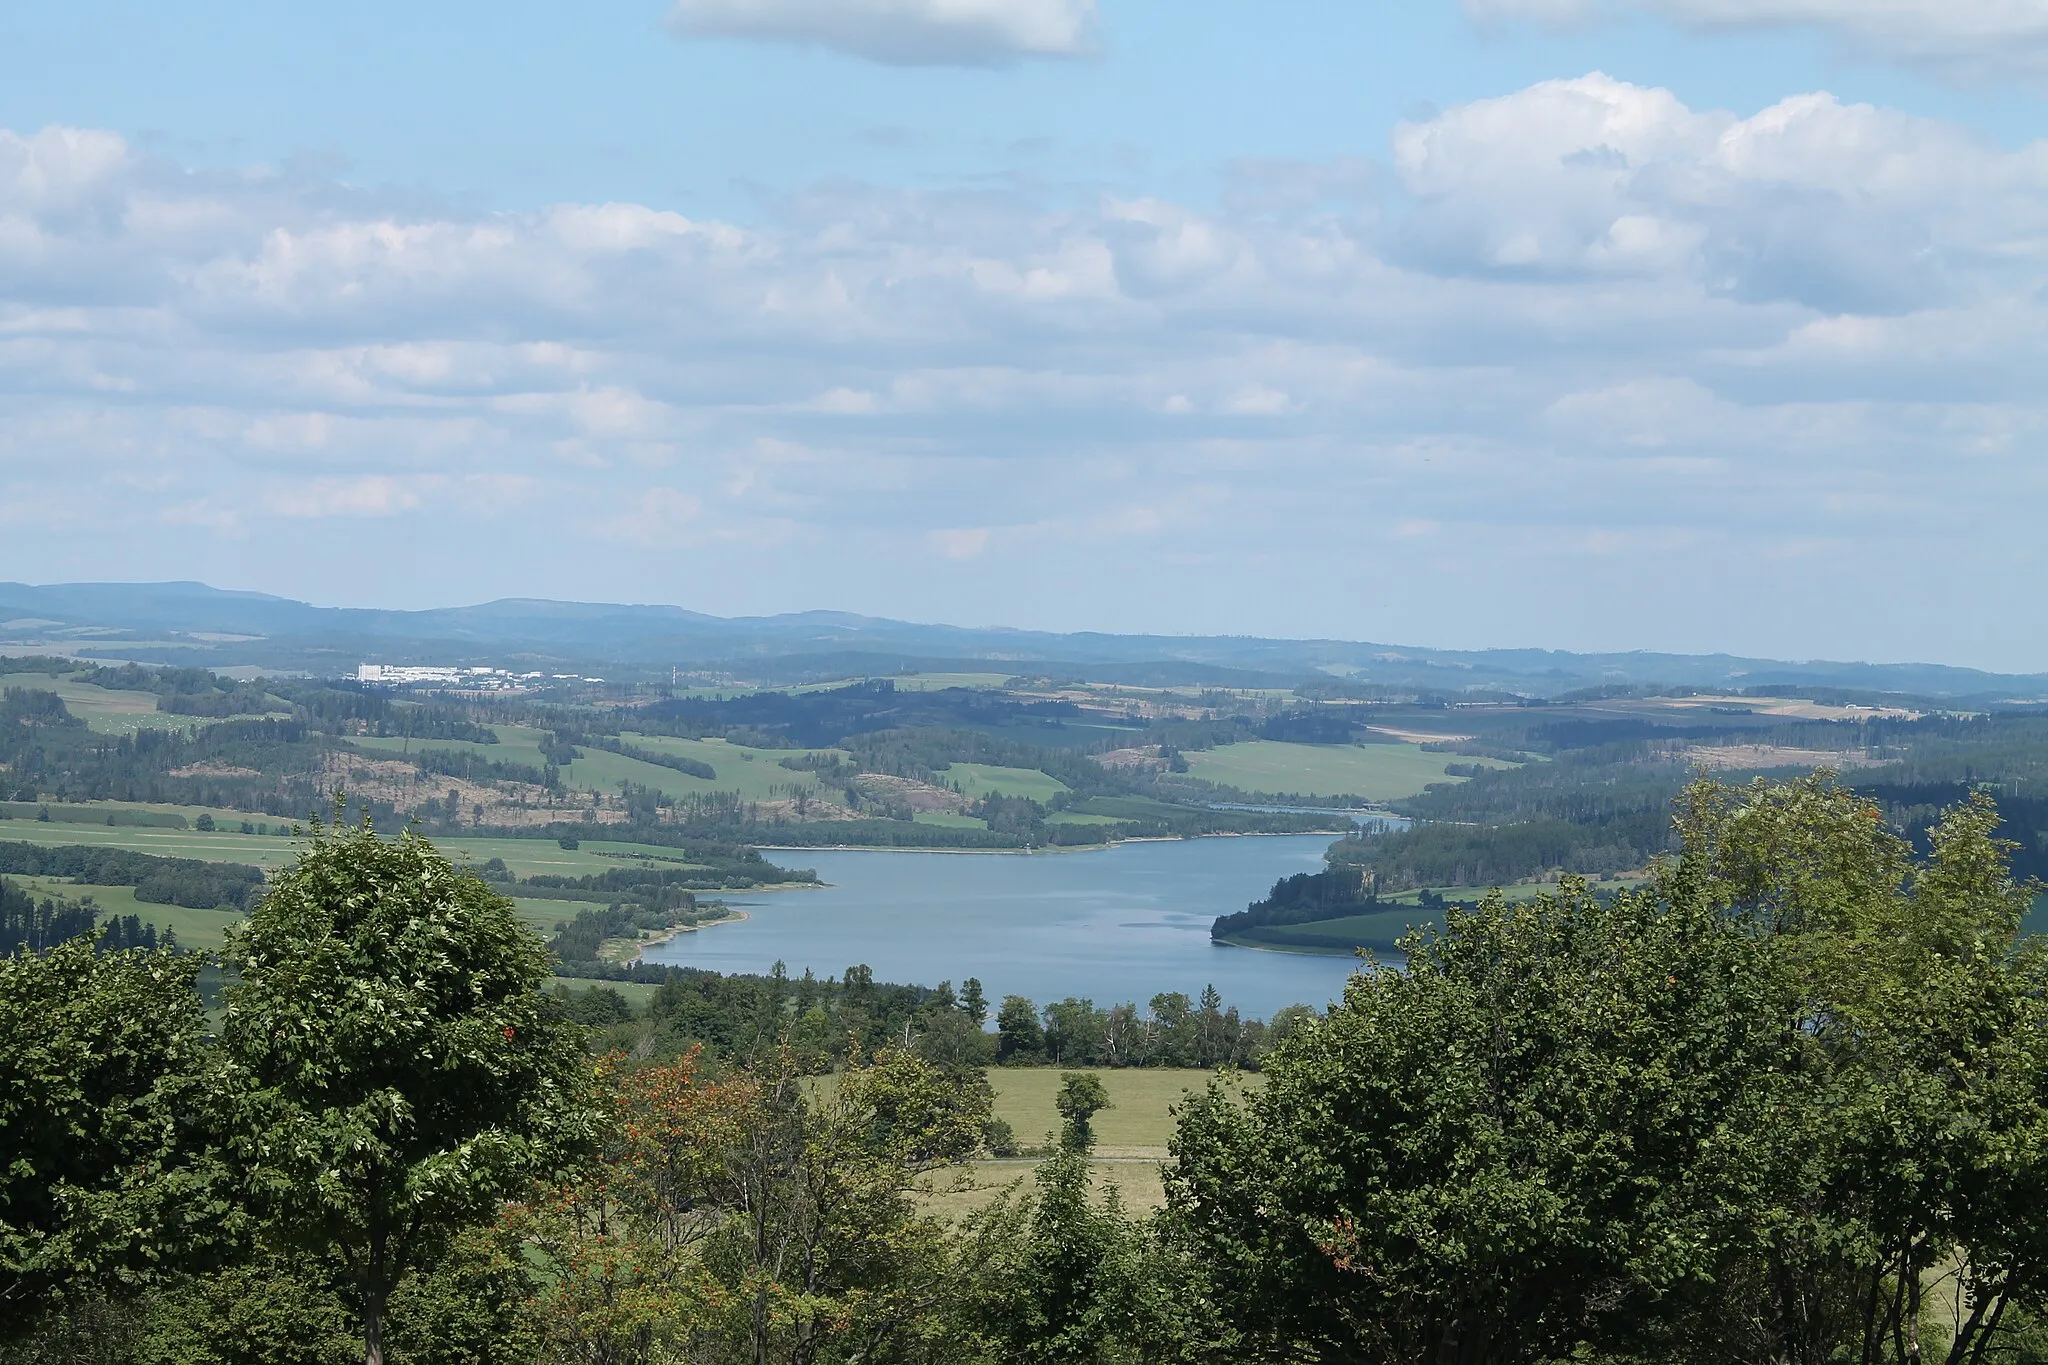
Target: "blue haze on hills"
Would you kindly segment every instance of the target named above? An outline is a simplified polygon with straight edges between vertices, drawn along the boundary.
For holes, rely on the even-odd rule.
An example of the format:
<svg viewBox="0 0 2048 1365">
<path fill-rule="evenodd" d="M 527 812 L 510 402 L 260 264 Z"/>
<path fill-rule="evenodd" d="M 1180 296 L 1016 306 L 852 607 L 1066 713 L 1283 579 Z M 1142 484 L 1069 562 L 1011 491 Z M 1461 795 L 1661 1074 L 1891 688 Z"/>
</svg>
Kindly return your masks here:
<svg viewBox="0 0 2048 1365">
<path fill-rule="evenodd" d="M 907 622 L 826 611 L 728 619 L 676 606 L 506 599 L 469 606 L 413 611 L 321 607 L 269 594 L 176 583 L 0 584 L 0 649 L 58 651 L 87 657 L 221 667 L 237 665 L 341 673 L 359 662 L 607 666 L 627 676 L 677 667 L 727 672 L 738 680 L 774 684 L 900 672 L 966 670 L 1035 675 L 1070 675 L 1133 685 L 1291 686 L 1312 678 L 1386 687 L 1551 696 L 1595 685 L 1656 683 L 1707 688 L 1812 687 L 1974 700 L 2031 699 L 2048 693 L 2048 675 L 2009 675 L 1923 662 L 1786 661 L 1717 654 L 1577 653 L 1536 649 L 1451 650 L 1358 641 L 1048 632 Z"/>
</svg>

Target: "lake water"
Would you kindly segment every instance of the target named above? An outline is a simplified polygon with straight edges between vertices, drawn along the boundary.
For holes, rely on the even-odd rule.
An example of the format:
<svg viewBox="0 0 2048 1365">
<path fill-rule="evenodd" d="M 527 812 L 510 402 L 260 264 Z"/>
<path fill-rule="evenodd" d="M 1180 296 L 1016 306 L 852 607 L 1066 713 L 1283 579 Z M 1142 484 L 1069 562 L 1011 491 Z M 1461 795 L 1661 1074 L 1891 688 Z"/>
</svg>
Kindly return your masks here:
<svg viewBox="0 0 2048 1365">
<path fill-rule="evenodd" d="M 879 981 L 932 985 L 978 977 L 991 1001 L 1014 992 L 1043 1005 L 1071 995 L 1105 1005 L 1177 990 L 1195 996 L 1209 983 L 1246 1016 L 1266 1017 L 1291 1002 L 1322 1006 L 1341 993 L 1353 959 L 1276 953 L 1216 945 L 1208 937 L 1212 920 L 1262 898 L 1279 877 L 1320 869 L 1330 835 L 1220 838 L 1129 843 L 1102 850 L 1033 855 L 991 855 L 874 851 L 769 851 L 772 862 L 814 869 L 830 885 L 824 888 L 728 896 L 750 919 L 683 935 L 645 951 L 644 960 L 732 972 L 766 972 L 779 958 L 794 976 L 809 968 L 823 978 L 865 962 Z"/>
</svg>

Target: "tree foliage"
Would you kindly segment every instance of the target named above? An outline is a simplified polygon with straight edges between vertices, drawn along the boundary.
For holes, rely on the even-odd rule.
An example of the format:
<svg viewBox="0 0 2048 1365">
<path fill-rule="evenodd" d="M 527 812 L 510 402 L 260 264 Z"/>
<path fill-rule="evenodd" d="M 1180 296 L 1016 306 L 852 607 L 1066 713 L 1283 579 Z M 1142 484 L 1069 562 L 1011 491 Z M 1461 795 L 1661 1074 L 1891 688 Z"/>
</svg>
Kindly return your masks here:
<svg viewBox="0 0 2048 1365">
<path fill-rule="evenodd" d="M 582 1094 L 587 1075 L 574 1027 L 551 1019 L 538 988 L 548 972 L 544 950 L 506 901 L 412 833 L 387 841 L 366 825 L 315 829 L 311 845 L 280 876 L 226 953 L 241 981 L 229 991 L 223 1035 L 234 1114 L 229 1147 L 255 1206 L 278 1241 L 333 1263 L 359 1293 L 370 1360 L 377 1361 L 384 1302 L 408 1270 L 437 1256 L 461 1229 L 487 1219 L 500 1202 L 579 1159 L 591 1135 Z"/>
</svg>

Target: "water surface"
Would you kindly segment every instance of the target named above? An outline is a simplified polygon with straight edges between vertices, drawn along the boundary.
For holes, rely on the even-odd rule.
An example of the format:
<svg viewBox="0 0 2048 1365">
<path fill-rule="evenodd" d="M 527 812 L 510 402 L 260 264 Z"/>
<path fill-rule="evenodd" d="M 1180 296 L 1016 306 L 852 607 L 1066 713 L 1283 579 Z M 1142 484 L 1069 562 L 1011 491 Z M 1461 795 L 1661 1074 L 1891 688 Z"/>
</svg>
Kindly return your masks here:
<svg viewBox="0 0 2048 1365">
<path fill-rule="evenodd" d="M 1106 1005 L 1178 990 L 1195 996 L 1208 983 L 1248 1016 L 1264 1017 L 1290 1002 L 1321 1006 L 1340 993 L 1352 959 L 1266 952 L 1212 944 L 1211 921 L 1264 896 L 1278 877 L 1320 869 L 1331 835 L 1221 838 L 1132 843 L 1101 850 L 1024 855 L 792 850 L 768 853 L 774 862 L 814 868 L 828 888 L 729 896 L 751 918 L 682 936 L 646 951 L 645 959 L 731 972 L 764 972 L 780 959 L 794 976 L 809 968 L 823 978 L 865 962 L 878 980 L 932 985 L 977 976 L 992 1000 L 1015 992 L 1042 1005 L 1072 995 Z"/>
</svg>

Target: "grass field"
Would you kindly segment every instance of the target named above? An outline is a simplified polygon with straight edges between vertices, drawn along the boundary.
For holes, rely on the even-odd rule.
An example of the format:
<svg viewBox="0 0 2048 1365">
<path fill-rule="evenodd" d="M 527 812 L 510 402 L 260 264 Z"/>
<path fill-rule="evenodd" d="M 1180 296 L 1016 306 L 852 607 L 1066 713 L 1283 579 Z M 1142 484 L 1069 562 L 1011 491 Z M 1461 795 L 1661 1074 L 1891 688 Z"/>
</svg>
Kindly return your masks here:
<svg viewBox="0 0 2048 1365">
<path fill-rule="evenodd" d="M 1005 1192 L 1027 1195 L 1034 1190 L 1035 1159 L 977 1161 L 961 1168 L 949 1168 L 926 1177 L 920 1202 L 926 1211 L 943 1219 L 958 1220 L 984 1209 Z M 1112 1190 L 1125 1213 L 1141 1217 L 1160 1208 L 1165 1204 L 1163 1170 L 1159 1160 L 1095 1161 L 1092 1172 L 1098 1198 L 1106 1202 Z"/>
<path fill-rule="evenodd" d="M 987 829 L 987 822 L 979 818 L 954 812 L 929 811 L 916 813 L 913 818 L 914 823 L 947 828 Z"/>
<path fill-rule="evenodd" d="M 136 901 L 133 887 L 113 887 L 71 883 L 63 879 L 11 876 L 6 880 L 38 898 L 48 895 L 75 901 L 90 897 L 100 909 L 102 925 L 108 918 L 135 915 L 144 923 L 154 923 L 160 931 L 174 930 L 182 947 L 210 951 L 219 950 L 226 930 L 243 919 L 241 911 L 194 909 Z"/>
<path fill-rule="evenodd" d="M 1113 1105 L 1096 1116 L 1097 1157 L 1164 1157 L 1173 1122 L 1170 1110 L 1190 1093 L 1201 1091 L 1216 1073 L 1203 1069 L 1130 1068 L 1098 1070 Z M 1020 1144 L 1035 1147 L 1057 1132 L 1061 1122 L 1053 1103 L 1061 1084 L 1062 1069 L 1049 1068 L 992 1068 L 987 1072 L 995 1095 L 994 1116 L 1010 1123 Z M 1257 1076 L 1245 1076 L 1245 1083 L 1259 1084 Z"/>
<path fill-rule="evenodd" d="M 957 786 L 971 800 L 991 793 L 1028 798 L 1044 805 L 1055 795 L 1069 790 L 1064 783 L 1039 770 L 957 762 L 940 772 L 941 779 Z"/>
<path fill-rule="evenodd" d="M 952 688 L 991 689 L 1003 687 L 1013 675 L 1004 673 L 976 672 L 959 672 L 955 673 L 932 673 L 896 676 L 889 679 L 899 691 L 931 691 Z"/>
<path fill-rule="evenodd" d="M 279 867 L 294 856 L 299 842 L 288 837 L 249 835 L 224 830 L 211 833 L 129 826 L 114 827 L 25 820 L 0 820 L 0 840 L 13 840 L 45 845 L 81 845 L 118 848 L 170 857 L 249 864 L 264 867 Z"/>
<path fill-rule="evenodd" d="M 1494 767 L 1512 766 L 1494 761 L 1428 752 L 1415 744 L 1312 745 L 1259 740 L 1186 753 L 1193 776 L 1255 793 L 1285 793 L 1316 797 L 1350 797 L 1371 801 L 1384 801 L 1417 794 L 1430 784 L 1465 780 L 1447 776 L 1445 768 L 1448 763 L 1478 763 Z"/>
<path fill-rule="evenodd" d="M 660 987 L 651 983 L 606 981 L 553 977 L 547 981 L 544 988 L 551 992 L 560 987 L 565 987 L 574 995 L 590 988 L 608 989 L 618 993 L 637 1011 L 643 1011 Z"/>
<path fill-rule="evenodd" d="M 351 737 L 350 743 L 366 752 L 397 756 L 433 752 L 451 752 L 467 754 L 481 759 L 542 769 L 546 761 L 540 749 L 540 741 L 547 736 L 545 731 L 512 725 L 498 725 L 490 728 L 499 736 L 499 744 L 483 744 L 466 741 L 409 739 L 402 737 Z"/>
<path fill-rule="evenodd" d="M 1072 811 L 1074 815 L 1110 820 L 1161 820 L 1170 821 L 1186 815 L 1189 808 L 1144 797 L 1117 796 L 1105 797 L 1091 797 Z"/>
<path fill-rule="evenodd" d="M 212 833 L 125 826 L 80 825 L 17 819 L 0 821 L 0 840 L 16 840 L 44 845 L 86 845 L 111 847 L 166 856 L 277 867 L 291 860 L 302 841 L 287 837 L 242 834 L 226 828 Z M 434 838 L 435 845 L 452 858 L 480 863 L 499 856 L 517 876 L 547 875 L 582 876 L 630 865 L 635 857 L 671 867 L 680 854 L 674 848 L 601 840 L 583 840 L 577 850 L 563 850 L 553 840 L 456 836 Z"/>
<path fill-rule="evenodd" d="M 792 784 L 798 784 L 815 793 L 819 787 L 813 774 L 781 767 L 781 760 L 817 755 L 833 755 L 836 751 L 756 749 L 719 740 L 696 740 L 628 733 L 621 736 L 627 744 L 709 764 L 718 775 L 714 782 L 659 768 L 678 785 L 669 794 L 678 795 L 734 790 L 747 800 L 763 801 L 787 796 Z M 616 757 L 585 750 L 590 757 L 571 765 L 580 773 L 590 759 Z"/>
<path fill-rule="evenodd" d="M 514 897 L 514 904 L 520 919 L 530 928 L 545 937 L 551 937 L 557 924 L 573 920 L 581 910 L 604 910 L 607 903 Z"/>
<path fill-rule="evenodd" d="M 193 729 L 210 722 L 201 718 L 163 714 L 158 711 L 157 698 L 151 693 L 104 689 L 63 676 L 23 673 L 0 676 L 0 686 L 56 692 L 73 715 L 85 721 L 88 728 L 97 733 L 121 735 L 145 728 Z"/>
<path fill-rule="evenodd" d="M 1189 1094 L 1204 1089 L 1215 1074 L 1209 1070 L 1149 1069 L 1098 1070 L 1113 1105 L 1095 1116 L 1094 1166 L 1098 1191 L 1115 1190 L 1125 1209 L 1142 1215 L 1163 1205 L 1162 1164 L 1173 1127 L 1172 1109 Z M 988 1075 L 995 1094 L 994 1115 L 1010 1123 L 1021 1146 L 1039 1146 L 1061 1123 L 1053 1102 L 1062 1081 L 1060 1068 L 990 1068 Z M 960 1217 L 983 1207 L 1017 1181 L 1029 1191 L 1035 1160 L 977 1161 L 963 1170 L 941 1172 L 931 1180 L 925 1206 L 943 1216 Z M 1255 1087 L 1263 1083 L 1260 1076 L 1240 1075 L 1237 1084 Z"/>
</svg>

